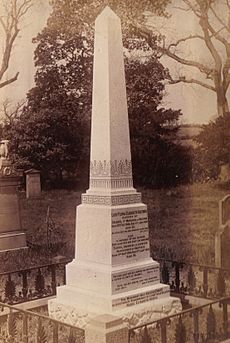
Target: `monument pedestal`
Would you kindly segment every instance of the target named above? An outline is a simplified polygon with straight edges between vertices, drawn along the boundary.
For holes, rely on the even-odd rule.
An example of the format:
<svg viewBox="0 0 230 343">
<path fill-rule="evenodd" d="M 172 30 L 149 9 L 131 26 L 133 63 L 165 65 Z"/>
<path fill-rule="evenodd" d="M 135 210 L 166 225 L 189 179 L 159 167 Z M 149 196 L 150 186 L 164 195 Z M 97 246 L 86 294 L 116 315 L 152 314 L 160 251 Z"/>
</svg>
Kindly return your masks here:
<svg viewBox="0 0 230 343">
<path fill-rule="evenodd" d="M 100 311 L 98 308 L 96 312 L 87 310 L 86 306 L 82 307 L 77 307 L 74 303 L 70 304 L 74 298 L 82 295 L 71 291 L 70 294 L 66 293 L 66 297 L 70 297 L 70 301 L 63 302 L 69 298 L 60 298 L 49 300 L 48 304 L 49 316 L 52 318 L 83 329 L 95 318 L 99 315 L 112 315 L 122 319 L 122 322 L 126 324 L 130 328 L 148 323 L 173 314 L 180 312 L 182 309 L 181 303 L 179 299 L 174 297 L 163 297 L 141 304 L 140 304 L 120 310 L 112 311 Z M 61 286 L 62 288 L 66 286 Z"/>
<path fill-rule="evenodd" d="M 140 194 L 132 190 L 133 202 L 135 194 L 137 203 L 118 205 L 94 205 L 84 203 L 77 208 L 77 258 L 67 266 L 67 285 L 57 288 L 57 298 L 49 302 L 49 313 L 53 318 L 64 321 L 76 326 L 85 327 L 91 319 L 98 315 L 109 314 L 119 317 L 130 326 L 136 326 L 154 320 L 181 310 L 181 304 L 179 299 L 170 297 L 170 291 L 169 286 L 160 283 L 160 277 L 159 264 L 151 259 L 149 255 L 149 235 L 146 205 L 140 202 Z M 82 194 L 83 202 L 92 202 L 88 195 Z M 118 198 L 114 201 L 114 197 L 119 195 L 103 195 L 110 197 L 110 203 L 118 202 Z M 119 201 L 126 203 L 125 193 Z"/>
</svg>

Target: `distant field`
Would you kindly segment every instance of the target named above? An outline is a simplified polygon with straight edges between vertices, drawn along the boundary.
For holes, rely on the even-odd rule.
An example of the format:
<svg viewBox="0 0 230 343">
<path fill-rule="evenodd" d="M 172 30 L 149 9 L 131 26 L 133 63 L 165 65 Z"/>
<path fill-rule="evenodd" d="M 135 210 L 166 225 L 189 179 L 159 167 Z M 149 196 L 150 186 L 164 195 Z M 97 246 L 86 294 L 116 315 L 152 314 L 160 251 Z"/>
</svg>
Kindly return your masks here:
<svg viewBox="0 0 230 343">
<path fill-rule="evenodd" d="M 153 256 L 157 257 L 171 257 L 177 259 L 183 259 L 190 261 L 204 263 L 214 263 L 214 236 L 218 226 L 218 202 L 228 192 L 210 184 L 196 185 L 179 187 L 171 190 L 142 190 L 143 200 L 148 206 L 151 249 Z M 65 243 L 59 247 L 59 254 L 64 254 L 73 259 L 74 253 L 75 231 L 75 208 L 80 202 L 81 191 L 53 190 L 55 191 L 43 192 L 40 199 L 30 200 L 25 199 L 25 194 L 21 193 L 21 200 L 22 226 L 26 230 L 29 241 L 46 244 L 47 238 L 47 230 L 46 217 L 48 205 L 50 209 L 50 217 L 55 223 L 52 234 L 52 240 L 60 240 Z"/>
<path fill-rule="evenodd" d="M 194 138 L 201 132 L 202 128 L 202 126 L 196 125 L 193 125 L 189 126 L 181 126 L 177 133 L 177 137 L 180 143 L 187 146 L 191 146 L 195 147 L 196 145 Z"/>
<path fill-rule="evenodd" d="M 184 126 L 182 125 L 178 131 L 178 136 L 183 137 L 192 137 L 190 138 L 197 136 L 200 132 L 202 130 L 202 126 L 198 125 L 194 125 Z"/>
</svg>

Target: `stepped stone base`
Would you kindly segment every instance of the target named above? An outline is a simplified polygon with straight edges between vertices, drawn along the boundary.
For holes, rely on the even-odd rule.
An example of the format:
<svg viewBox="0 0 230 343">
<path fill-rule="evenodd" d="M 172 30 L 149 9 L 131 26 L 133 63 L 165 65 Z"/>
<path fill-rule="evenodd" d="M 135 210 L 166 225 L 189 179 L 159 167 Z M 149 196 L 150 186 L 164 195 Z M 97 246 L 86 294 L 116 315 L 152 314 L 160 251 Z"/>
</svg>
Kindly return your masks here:
<svg viewBox="0 0 230 343">
<path fill-rule="evenodd" d="M 118 310 L 114 311 L 108 312 L 106 314 L 111 314 L 117 317 L 122 318 L 122 322 L 127 324 L 129 328 L 136 326 L 144 324 L 161 318 L 165 316 L 171 315 L 179 312 L 182 310 L 181 301 L 177 298 L 171 297 L 167 297 L 161 298 Z M 58 299 L 49 300 L 48 304 L 49 312 L 49 316 L 54 319 L 82 328 L 85 328 L 90 321 L 92 319 L 101 314 L 105 314 L 105 311 L 97 312 L 87 311 L 85 307 L 77 308 L 73 305 L 69 305 L 77 298 L 72 294 L 69 299 L 69 304 L 64 304 L 59 302 Z"/>
</svg>

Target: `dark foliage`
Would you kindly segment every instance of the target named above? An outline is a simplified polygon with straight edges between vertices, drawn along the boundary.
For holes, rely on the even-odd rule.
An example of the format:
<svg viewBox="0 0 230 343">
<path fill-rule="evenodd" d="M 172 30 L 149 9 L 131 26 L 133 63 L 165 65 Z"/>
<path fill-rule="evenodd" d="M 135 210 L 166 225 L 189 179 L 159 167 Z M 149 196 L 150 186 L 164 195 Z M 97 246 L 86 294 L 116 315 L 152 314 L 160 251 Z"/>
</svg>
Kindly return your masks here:
<svg viewBox="0 0 230 343">
<path fill-rule="evenodd" d="M 160 15 L 164 14 L 165 5 L 171 1 L 106 1 L 100 0 L 96 1 L 52 0 L 53 11 L 44 30 L 33 40 L 38 44 L 35 53 L 35 62 L 37 69 L 35 80 L 35 87 L 30 90 L 27 97 L 28 101 L 20 118 L 15 121 L 4 131 L 11 142 L 11 155 L 16 164 L 23 168 L 35 167 L 41 169 L 45 178 L 53 176 L 60 181 L 64 172 L 73 173 L 77 170 L 80 175 L 87 175 L 87 168 L 89 157 L 89 142 L 92 82 L 93 42 L 93 23 L 97 14 L 101 11 L 105 4 L 109 4 L 122 18 L 124 38 L 124 45 L 129 52 L 134 51 L 142 52 L 141 57 L 132 52 L 126 60 L 126 75 L 134 174 L 135 179 L 138 184 L 153 187 L 165 187 L 189 181 L 191 165 L 188 149 L 176 144 L 174 140 L 181 112 L 163 108 L 161 104 L 165 90 L 164 81 L 168 76 L 168 72 L 157 59 L 155 50 L 151 50 L 147 43 L 139 37 L 132 27 L 132 20 L 142 21 L 141 13 L 145 10 L 157 11 Z"/>
<path fill-rule="evenodd" d="M 230 165 L 230 153 L 229 155 L 230 147 L 230 113 L 226 113 L 226 114 L 209 123 L 209 124 L 203 126 L 203 129 L 196 139 L 198 146 L 194 151 L 193 164 L 193 176 L 195 181 L 206 181 L 212 179 L 217 179 L 219 175 L 221 165 L 226 164 Z"/>
</svg>

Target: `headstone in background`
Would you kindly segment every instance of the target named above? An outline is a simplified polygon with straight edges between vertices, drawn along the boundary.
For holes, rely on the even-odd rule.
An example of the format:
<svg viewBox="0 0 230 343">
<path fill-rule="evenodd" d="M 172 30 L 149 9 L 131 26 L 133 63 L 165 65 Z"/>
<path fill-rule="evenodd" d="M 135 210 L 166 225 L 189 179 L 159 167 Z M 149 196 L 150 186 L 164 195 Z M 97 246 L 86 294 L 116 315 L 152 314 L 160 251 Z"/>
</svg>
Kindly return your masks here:
<svg viewBox="0 0 230 343">
<path fill-rule="evenodd" d="M 215 262 L 217 267 L 228 268 L 230 268 L 230 195 L 226 195 L 219 203 L 219 227 L 217 232 L 215 236 Z"/>
<path fill-rule="evenodd" d="M 8 153 L 8 147 L 7 149 L 8 141 L 4 140 L 0 142 L 0 251 L 4 251 L 13 249 L 26 248 L 26 234 L 22 231 L 20 219 L 19 201 L 17 192 L 18 188 L 21 183 L 22 176 L 15 170 L 9 158 Z"/>
<path fill-rule="evenodd" d="M 107 6 L 96 20 L 95 31 L 94 65 L 92 119 L 91 126 L 91 151 L 90 186 L 86 193 L 82 195 L 82 203 L 77 209 L 76 236 L 76 259 L 67 266 L 67 286 L 57 288 L 57 299 L 49 301 L 49 312 L 52 317 L 79 326 L 84 326 L 93 316 L 101 314 L 111 314 L 124 318 L 132 325 L 149 321 L 180 310 L 181 308 L 180 300 L 170 297 L 170 286 L 160 283 L 159 264 L 150 257 L 148 218 L 146 205 L 142 203 L 140 194 L 133 187 L 132 169 L 124 67 L 121 28 L 120 18 Z"/>
<path fill-rule="evenodd" d="M 35 169 L 30 169 L 25 172 L 26 176 L 26 196 L 27 198 L 38 197 L 41 195 L 41 184 L 40 171 Z"/>
<path fill-rule="evenodd" d="M 230 165 L 228 164 L 224 164 L 220 166 L 220 172 L 219 177 L 221 182 L 226 182 L 230 181 Z"/>
</svg>

